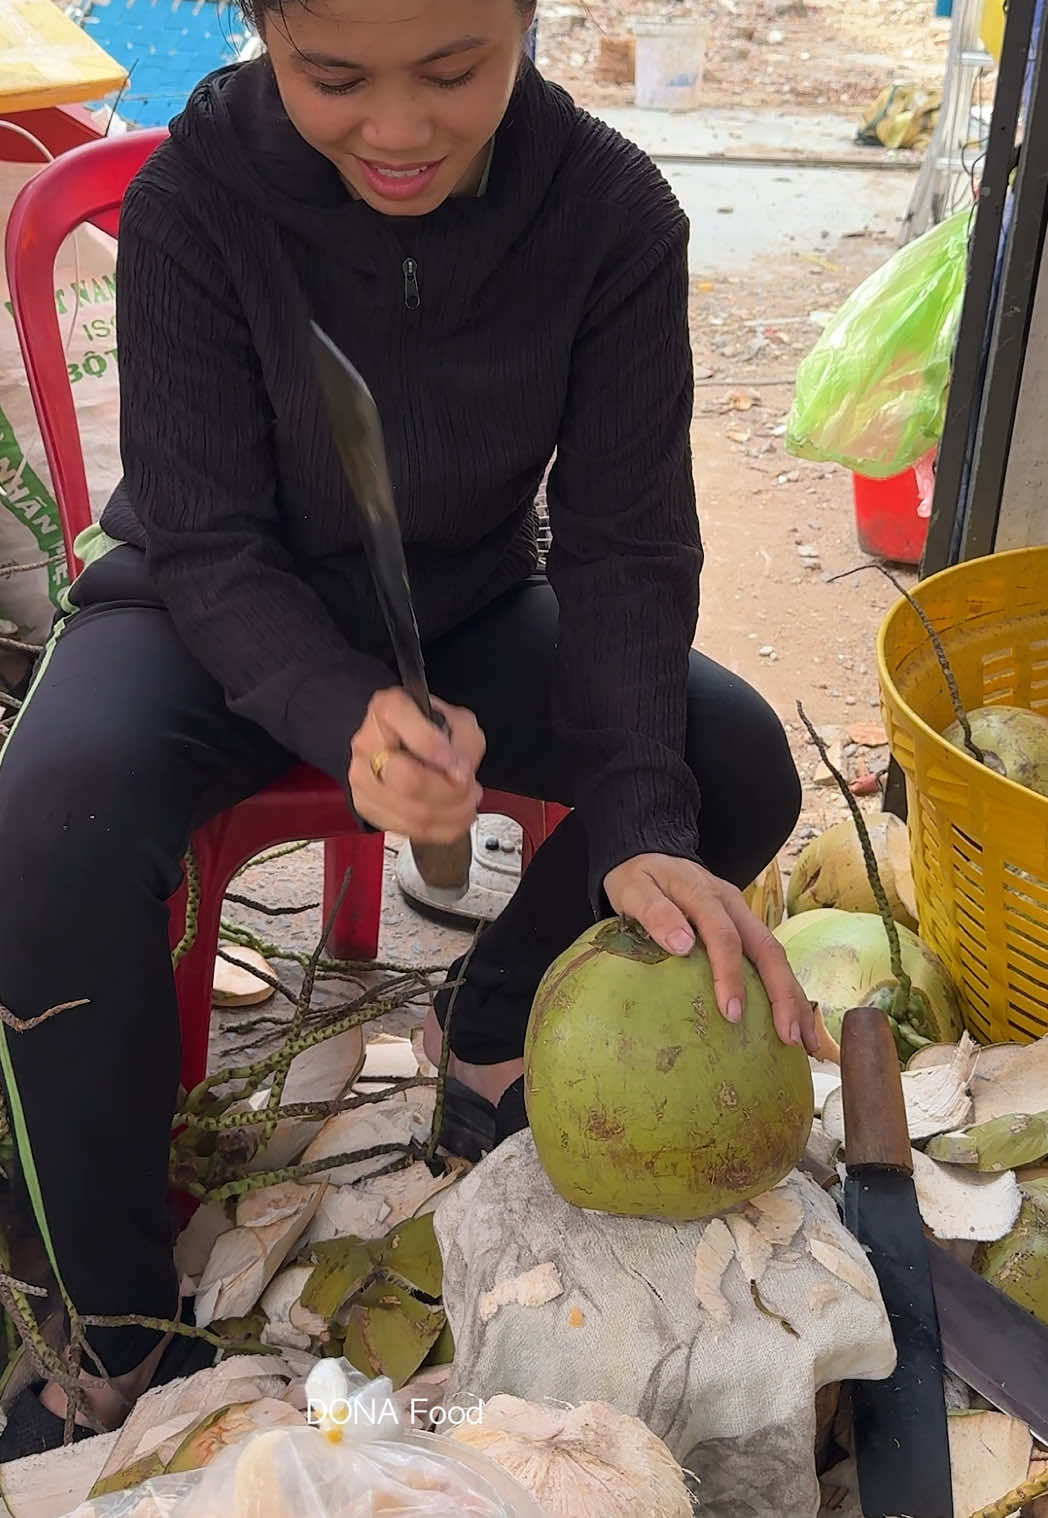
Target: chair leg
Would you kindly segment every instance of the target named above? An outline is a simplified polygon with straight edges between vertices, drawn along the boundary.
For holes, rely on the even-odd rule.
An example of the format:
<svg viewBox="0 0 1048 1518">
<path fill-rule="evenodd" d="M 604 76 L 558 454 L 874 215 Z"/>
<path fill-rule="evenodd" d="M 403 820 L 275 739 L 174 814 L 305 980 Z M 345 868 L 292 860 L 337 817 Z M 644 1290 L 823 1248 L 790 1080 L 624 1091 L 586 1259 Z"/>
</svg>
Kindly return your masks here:
<svg viewBox="0 0 1048 1518">
<path fill-rule="evenodd" d="M 369 961 L 377 958 L 381 921 L 384 869 L 384 833 L 331 838 L 324 843 L 324 919 L 325 925 L 333 913 L 348 869 L 351 873 L 351 883 L 344 900 L 334 920 L 326 951 L 329 957 L 346 960 Z"/>
</svg>

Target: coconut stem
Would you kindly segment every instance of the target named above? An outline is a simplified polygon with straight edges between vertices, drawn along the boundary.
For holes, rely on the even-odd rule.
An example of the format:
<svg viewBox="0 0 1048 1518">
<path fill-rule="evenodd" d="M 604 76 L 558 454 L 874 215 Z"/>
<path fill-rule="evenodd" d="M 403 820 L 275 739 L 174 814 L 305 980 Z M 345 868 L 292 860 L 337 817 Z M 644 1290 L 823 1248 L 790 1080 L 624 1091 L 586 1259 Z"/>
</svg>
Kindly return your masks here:
<svg viewBox="0 0 1048 1518">
<path fill-rule="evenodd" d="M 299 905 L 286 905 L 271 906 L 250 897 L 231 892 L 227 892 L 225 900 L 242 906 L 266 916 L 277 917 L 285 917 L 304 914 L 316 910 L 319 904 L 315 902 Z"/>
<path fill-rule="evenodd" d="M 1048 1470 L 1017 1487 L 1000 1499 L 978 1510 L 971 1518 L 1010 1518 L 1022 1508 L 1048 1492 Z"/>
<path fill-rule="evenodd" d="M 981 764 L 985 764 L 985 755 L 974 743 L 967 714 L 960 696 L 959 688 L 944 648 L 928 616 L 912 595 L 883 564 L 867 564 L 831 577 L 828 584 L 867 569 L 876 569 L 882 573 L 916 613 L 930 638 L 948 689 L 955 716 L 962 730 L 965 746 L 972 757 Z"/>
<path fill-rule="evenodd" d="M 199 873 L 194 850 L 191 845 L 186 854 L 184 862 L 187 890 L 186 900 L 185 929 L 181 939 L 172 952 L 172 967 L 176 968 L 195 943 L 197 934 L 200 897 Z"/>
<path fill-rule="evenodd" d="M 824 763 L 838 785 L 854 820 L 863 854 L 868 877 L 888 938 L 892 971 L 898 985 L 893 1002 L 893 1014 L 897 1023 L 908 1009 L 913 984 L 903 965 L 898 930 L 880 877 L 875 855 L 860 807 L 851 792 L 846 780 L 830 759 L 826 745 L 807 716 L 801 702 L 797 701 L 797 711 Z"/>
</svg>

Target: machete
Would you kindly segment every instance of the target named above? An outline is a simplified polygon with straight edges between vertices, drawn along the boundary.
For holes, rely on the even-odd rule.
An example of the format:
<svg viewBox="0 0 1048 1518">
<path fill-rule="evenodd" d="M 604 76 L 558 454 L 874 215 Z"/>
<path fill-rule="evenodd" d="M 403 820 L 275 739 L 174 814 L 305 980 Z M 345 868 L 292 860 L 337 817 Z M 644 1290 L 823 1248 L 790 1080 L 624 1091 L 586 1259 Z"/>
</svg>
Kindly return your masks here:
<svg viewBox="0 0 1048 1518">
<path fill-rule="evenodd" d="M 910 1140 L 896 1048 L 887 1016 L 875 1007 L 859 1007 L 845 1013 L 841 1037 L 842 1090 L 846 1144 L 844 1222 L 864 1248 L 878 1281 L 896 1346 L 896 1367 L 887 1379 L 853 1382 L 851 1389 L 855 1449 L 862 1511 L 866 1518 L 954 1518 L 951 1469 L 940 1335 L 929 1257 L 913 1180 Z"/>
<path fill-rule="evenodd" d="M 356 368 L 315 322 L 310 323 L 314 365 L 341 462 L 358 511 L 360 531 L 375 588 L 391 642 L 403 687 L 426 718 L 445 733 L 449 730 L 442 713 L 431 704 L 379 413 L 371 392 Z M 410 843 L 421 878 L 447 902 L 460 899 L 469 889 L 472 856 L 470 833 L 450 844 Z"/>
</svg>

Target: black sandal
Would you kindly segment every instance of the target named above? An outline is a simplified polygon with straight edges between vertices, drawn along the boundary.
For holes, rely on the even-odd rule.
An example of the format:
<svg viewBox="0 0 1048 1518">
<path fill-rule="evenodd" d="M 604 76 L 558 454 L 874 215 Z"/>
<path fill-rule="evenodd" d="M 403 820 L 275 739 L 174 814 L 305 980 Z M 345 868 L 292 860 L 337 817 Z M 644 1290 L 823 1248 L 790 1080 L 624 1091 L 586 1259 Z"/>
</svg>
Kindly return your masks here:
<svg viewBox="0 0 1048 1518">
<path fill-rule="evenodd" d="M 8 1411 L 6 1423 L 0 1435 L 0 1464 L 50 1452 L 63 1445 L 65 1420 L 44 1407 L 38 1397 L 45 1383 L 38 1381 L 20 1391 Z M 215 1347 L 198 1338 L 177 1334 L 167 1347 L 149 1384 L 148 1390 L 191 1375 L 214 1364 L 217 1352 Z M 73 1434 L 74 1443 L 94 1436 L 97 1430 L 81 1425 L 74 1425 Z M 192 1303 L 187 1301 L 183 1306 L 182 1321 L 193 1324 Z"/>
</svg>

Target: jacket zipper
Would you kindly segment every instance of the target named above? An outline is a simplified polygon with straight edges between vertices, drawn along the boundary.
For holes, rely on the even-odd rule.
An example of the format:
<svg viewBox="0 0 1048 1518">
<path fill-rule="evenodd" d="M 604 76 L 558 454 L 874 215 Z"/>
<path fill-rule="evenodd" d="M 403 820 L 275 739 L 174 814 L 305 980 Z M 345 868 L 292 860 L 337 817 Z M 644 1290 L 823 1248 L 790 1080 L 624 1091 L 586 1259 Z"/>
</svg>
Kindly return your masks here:
<svg viewBox="0 0 1048 1518">
<path fill-rule="evenodd" d="M 405 306 L 410 310 L 417 310 L 422 302 L 417 278 L 418 266 L 414 258 L 408 258 L 403 261 L 404 289 Z"/>
</svg>

